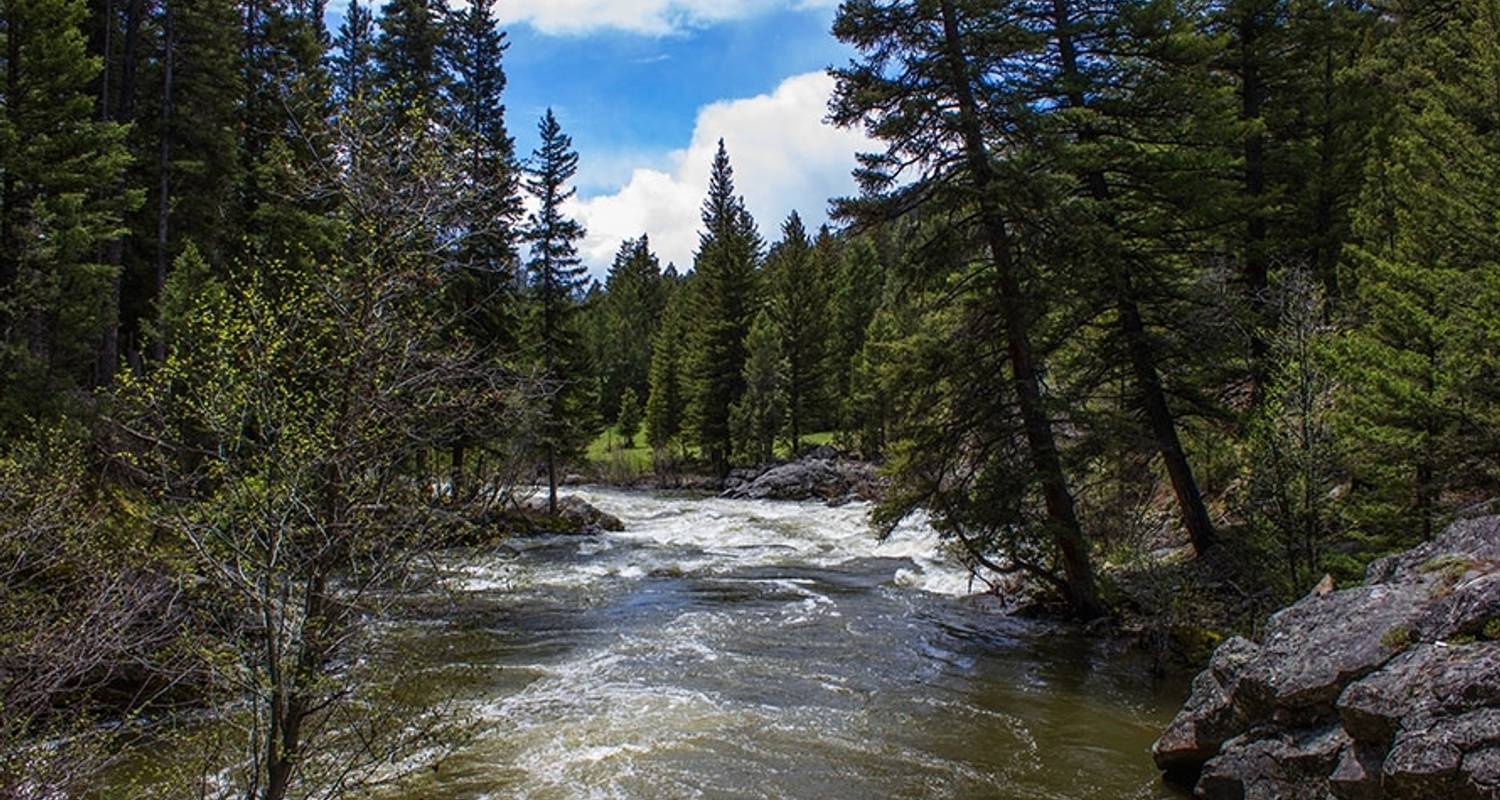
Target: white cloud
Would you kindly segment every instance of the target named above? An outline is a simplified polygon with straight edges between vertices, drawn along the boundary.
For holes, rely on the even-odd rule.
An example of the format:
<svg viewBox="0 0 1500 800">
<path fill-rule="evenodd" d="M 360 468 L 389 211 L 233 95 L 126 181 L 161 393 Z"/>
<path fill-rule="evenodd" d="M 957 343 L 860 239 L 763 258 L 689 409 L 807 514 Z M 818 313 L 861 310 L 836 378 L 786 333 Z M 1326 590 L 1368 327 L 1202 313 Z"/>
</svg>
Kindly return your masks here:
<svg viewBox="0 0 1500 800">
<path fill-rule="evenodd" d="M 581 34 L 603 29 L 613 29 L 648 35 L 665 35 L 682 29 L 742 18 L 778 7 L 805 8 L 834 6 L 838 0 L 495 0 L 495 11 L 502 24 L 524 22 L 547 34 Z"/>
<path fill-rule="evenodd" d="M 787 78 L 769 95 L 717 102 L 700 109 L 689 147 L 669 154 L 667 169 L 638 168 L 617 192 L 575 201 L 570 211 L 589 229 L 580 249 L 586 263 L 599 275 L 607 268 L 621 241 L 647 232 L 663 264 L 674 262 L 683 270 L 689 268 L 698 243 L 701 205 L 708 186 L 711 165 L 719 138 L 724 138 L 735 172 L 736 185 L 768 241 L 777 238 L 781 221 L 795 209 L 811 229 L 825 220 L 827 200 L 856 190 L 851 174 L 857 152 L 876 149 L 860 130 L 841 130 L 822 122 L 834 80 L 821 71 Z"/>
</svg>

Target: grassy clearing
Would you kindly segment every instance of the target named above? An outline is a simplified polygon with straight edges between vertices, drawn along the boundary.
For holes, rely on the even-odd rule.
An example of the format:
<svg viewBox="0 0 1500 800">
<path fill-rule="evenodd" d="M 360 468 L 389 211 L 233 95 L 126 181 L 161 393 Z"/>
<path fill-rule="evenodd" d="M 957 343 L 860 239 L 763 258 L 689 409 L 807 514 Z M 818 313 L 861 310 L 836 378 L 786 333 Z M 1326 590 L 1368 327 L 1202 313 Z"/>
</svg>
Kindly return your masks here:
<svg viewBox="0 0 1500 800">
<path fill-rule="evenodd" d="M 588 446 L 587 459 L 593 464 L 613 470 L 623 470 L 635 474 L 649 473 L 653 467 L 652 451 L 647 442 L 647 437 L 644 432 L 638 433 L 634 440 L 634 447 L 626 447 L 626 442 L 615 427 L 611 425 Z"/>
<path fill-rule="evenodd" d="M 625 439 L 614 426 L 610 426 L 592 441 L 587 449 L 586 458 L 600 473 L 613 479 L 626 479 L 652 473 L 654 468 L 653 453 L 647 442 L 647 434 L 643 431 L 637 434 L 631 447 L 626 447 Z M 816 432 L 803 436 L 803 449 L 834 443 L 834 432 Z M 790 454 L 783 445 L 778 448 L 778 457 L 789 458 Z"/>
</svg>

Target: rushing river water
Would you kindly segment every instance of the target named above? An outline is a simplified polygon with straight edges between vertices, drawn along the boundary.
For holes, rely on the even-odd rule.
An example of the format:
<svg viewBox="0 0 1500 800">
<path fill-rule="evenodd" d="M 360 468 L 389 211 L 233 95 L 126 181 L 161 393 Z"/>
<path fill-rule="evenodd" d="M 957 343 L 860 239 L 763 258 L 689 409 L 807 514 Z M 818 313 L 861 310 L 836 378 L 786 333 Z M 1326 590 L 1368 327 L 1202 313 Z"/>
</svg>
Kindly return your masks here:
<svg viewBox="0 0 1500 800">
<path fill-rule="evenodd" d="M 1000 616 L 991 598 L 967 596 L 967 576 L 944 560 L 929 531 L 917 527 L 877 543 L 865 522 L 866 507 L 696 499 L 596 490 L 585 497 L 625 521 L 627 532 L 592 538 L 540 538 L 455 557 L 445 565 L 450 596 L 439 619 L 410 619 L 422 636 L 421 660 L 405 670 L 461 686 L 460 707 L 479 733 L 405 796 L 434 800 L 490 798 L 1167 798 L 1147 752 L 1183 690 L 1153 683 L 1145 666 L 1081 636 Z"/>
</svg>

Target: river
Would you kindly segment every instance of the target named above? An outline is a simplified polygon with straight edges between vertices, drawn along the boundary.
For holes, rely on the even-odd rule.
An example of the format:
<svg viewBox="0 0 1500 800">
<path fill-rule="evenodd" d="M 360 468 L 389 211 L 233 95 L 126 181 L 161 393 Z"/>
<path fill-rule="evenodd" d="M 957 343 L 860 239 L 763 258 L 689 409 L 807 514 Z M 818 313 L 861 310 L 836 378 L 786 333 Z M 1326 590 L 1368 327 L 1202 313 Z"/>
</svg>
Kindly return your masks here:
<svg viewBox="0 0 1500 800">
<path fill-rule="evenodd" d="M 930 530 L 915 525 L 880 543 L 868 531 L 867 507 L 733 501 L 586 489 L 585 498 L 626 522 L 626 532 L 586 538 L 554 537 L 516 541 L 502 548 L 456 554 L 443 563 L 445 600 L 418 607 L 443 610 L 403 621 L 421 636 L 420 656 L 404 670 L 458 687 L 459 708 L 477 733 L 406 795 L 431 800 L 498 798 L 915 798 L 1113 799 L 1177 797 L 1160 784 L 1148 748 L 1182 697 L 1182 684 L 1153 682 L 1146 664 L 1074 632 L 1000 615 L 994 597 L 970 596 L 967 576 L 943 557 Z"/>
</svg>

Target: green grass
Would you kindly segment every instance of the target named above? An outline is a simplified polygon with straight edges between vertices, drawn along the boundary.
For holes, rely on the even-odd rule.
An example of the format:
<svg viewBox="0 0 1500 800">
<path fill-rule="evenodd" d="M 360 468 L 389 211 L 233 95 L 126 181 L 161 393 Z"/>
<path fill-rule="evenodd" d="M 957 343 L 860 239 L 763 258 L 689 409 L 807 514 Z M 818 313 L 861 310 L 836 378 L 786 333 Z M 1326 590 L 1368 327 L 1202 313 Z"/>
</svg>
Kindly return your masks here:
<svg viewBox="0 0 1500 800">
<path fill-rule="evenodd" d="M 827 432 L 818 432 L 804 435 L 802 438 L 804 447 L 815 447 L 834 444 L 836 433 L 829 431 Z"/>
<path fill-rule="evenodd" d="M 634 446 L 627 448 L 625 440 L 612 425 L 598 436 L 589 446 L 587 452 L 588 460 L 596 464 L 607 465 L 639 473 L 650 472 L 653 466 L 652 452 L 649 446 L 644 432 L 638 433 L 634 440 Z"/>
<path fill-rule="evenodd" d="M 596 467 L 614 477 L 627 477 L 647 474 L 653 471 L 654 465 L 652 450 L 647 443 L 647 434 L 643 431 L 637 434 L 631 447 L 626 448 L 624 437 L 620 435 L 616 427 L 610 426 L 591 442 L 586 453 L 587 460 Z M 832 444 L 835 438 L 835 432 L 817 432 L 803 436 L 803 449 Z M 778 447 L 778 455 L 784 459 L 790 456 L 784 447 Z"/>
</svg>

